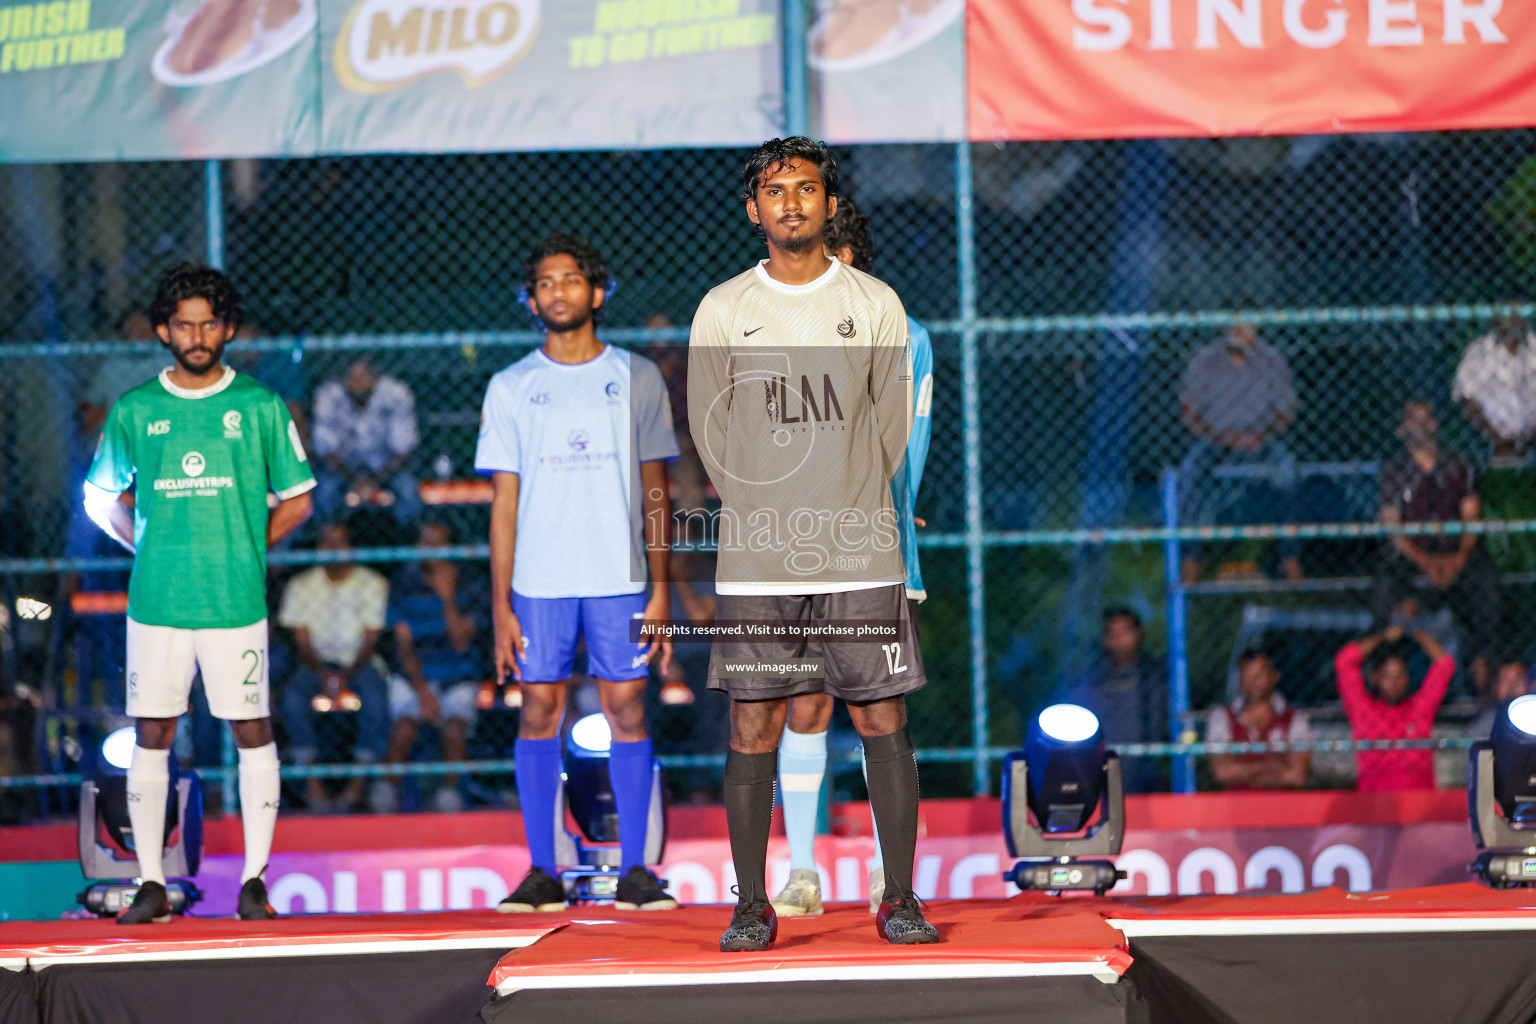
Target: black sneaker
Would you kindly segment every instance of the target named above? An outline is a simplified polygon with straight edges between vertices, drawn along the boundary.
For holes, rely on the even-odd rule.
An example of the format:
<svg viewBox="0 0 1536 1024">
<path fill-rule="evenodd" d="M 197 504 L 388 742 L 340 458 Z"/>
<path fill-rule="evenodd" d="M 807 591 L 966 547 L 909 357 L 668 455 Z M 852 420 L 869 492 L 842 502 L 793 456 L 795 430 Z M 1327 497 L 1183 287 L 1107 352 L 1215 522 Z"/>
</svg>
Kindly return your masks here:
<svg viewBox="0 0 1536 1024">
<path fill-rule="evenodd" d="M 937 930 L 925 920 L 922 914 L 922 901 L 912 892 L 891 891 L 885 898 L 876 916 L 876 929 L 879 936 L 892 944 L 921 944 L 936 943 L 940 940 Z"/>
<path fill-rule="evenodd" d="M 138 889 L 129 907 L 117 915 L 116 922 L 121 925 L 160 924 L 171 922 L 171 915 L 166 890 L 163 884 L 155 881 L 146 881 Z"/>
<path fill-rule="evenodd" d="M 497 910 L 502 913 L 556 912 L 566 909 L 567 904 L 565 887 L 561 882 L 538 867 L 532 867 L 515 890 L 498 904 Z"/>
<path fill-rule="evenodd" d="M 276 919 L 278 914 L 268 901 L 268 893 L 264 881 L 258 876 L 247 880 L 242 886 L 237 900 L 237 918 L 246 921 L 269 920 Z"/>
<path fill-rule="evenodd" d="M 676 899 L 663 888 L 663 884 L 651 870 L 635 865 L 617 883 L 615 908 L 629 910 L 671 910 L 679 907 Z"/>
<path fill-rule="evenodd" d="M 749 900 L 741 897 L 733 912 L 730 924 L 720 939 L 720 952 L 767 951 L 775 941 L 777 932 L 777 915 L 767 898 Z"/>
</svg>

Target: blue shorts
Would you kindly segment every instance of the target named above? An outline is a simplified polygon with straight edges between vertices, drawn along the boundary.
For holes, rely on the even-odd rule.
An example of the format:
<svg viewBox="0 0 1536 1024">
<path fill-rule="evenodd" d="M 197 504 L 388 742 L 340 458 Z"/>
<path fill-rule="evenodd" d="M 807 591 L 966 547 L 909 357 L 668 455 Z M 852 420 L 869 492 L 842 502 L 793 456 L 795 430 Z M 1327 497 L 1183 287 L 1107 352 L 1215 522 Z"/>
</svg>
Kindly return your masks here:
<svg viewBox="0 0 1536 1024">
<path fill-rule="evenodd" d="M 514 591 L 512 598 L 513 613 L 518 617 L 525 643 L 519 659 L 523 682 L 548 683 L 564 681 L 573 674 L 578 636 L 584 637 L 588 656 L 588 675 L 610 681 L 629 681 L 646 677 L 649 671 L 644 655 L 650 645 L 630 640 L 631 621 L 642 618 L 647 601 L 645 593 L 592 598 L 561 598 L 545 599 L 524 597 Z"/>
</svg>

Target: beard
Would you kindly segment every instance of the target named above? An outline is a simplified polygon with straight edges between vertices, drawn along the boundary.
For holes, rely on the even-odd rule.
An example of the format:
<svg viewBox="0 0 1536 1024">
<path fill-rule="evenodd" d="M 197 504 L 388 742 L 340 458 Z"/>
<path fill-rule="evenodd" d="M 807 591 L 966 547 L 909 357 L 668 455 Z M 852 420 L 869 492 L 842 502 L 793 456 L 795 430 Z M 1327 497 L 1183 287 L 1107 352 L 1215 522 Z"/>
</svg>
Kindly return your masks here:
<svg viewBox="0 0 1536 1024">
<path fill-rule="evenodd" d="M 540 310 L 539 317 L 547 333 L 565 333 L 582 328 L 592 320 L 594 311 L 589 307 L 570 312 L 562 319 L 549 315 Z"/>
<path fill-rule="evenodd" d="M 775 240 L 779 248 L 789 253 L 798 253 L 815 246 L 823 245 L 823 237 L 821 233 L 813 235 L 791 235 L 784 238 Z"/>
<path fill-rule="evenodd" d="M 768 233 L 765 229 L 764 234 L 775 247 L 788 253 L 796 254 L 816 246 L 824 245 L 825 221 L 813 232 L 807 231 L 796 233 L 786 233 L 782 235 L 775 235 Z"/>
<path fill-rule="evenodd" d="M 199 375 L 209 372 L 221 362 L 225 348 L 225 344 L 221 343 L 212 348 L 202 347 L 186 350 L 180 350 L 172 347 L 171 352 L 177 364 L 188 373 Z"/>
</svg>

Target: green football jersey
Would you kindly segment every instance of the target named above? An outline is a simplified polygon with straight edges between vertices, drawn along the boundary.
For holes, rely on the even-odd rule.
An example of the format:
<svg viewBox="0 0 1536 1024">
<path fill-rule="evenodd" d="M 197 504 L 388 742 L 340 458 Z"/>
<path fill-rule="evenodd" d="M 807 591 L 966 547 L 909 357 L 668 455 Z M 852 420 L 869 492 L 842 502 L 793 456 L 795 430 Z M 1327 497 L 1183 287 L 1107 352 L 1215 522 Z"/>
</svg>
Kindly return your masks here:
<svg viewBox="0 0 1536 1024">
<path fill-rule="evenodd" d="M 129 616 L 140 623 L 189 629 L 242 627 L 266 618 L 265 587 L 269 490 L 286 499 L 303 493 L 316 485 L 298 434 L 282 400 L 256 380 L 227 367 L 221 382 L 203 390 L 186 390 L 171 384 L 164 373 L 125 393 L 109 413 L 87 481 L 115 494 L 134 486 L 136 555 L 129 586 Z"/>
</svg>

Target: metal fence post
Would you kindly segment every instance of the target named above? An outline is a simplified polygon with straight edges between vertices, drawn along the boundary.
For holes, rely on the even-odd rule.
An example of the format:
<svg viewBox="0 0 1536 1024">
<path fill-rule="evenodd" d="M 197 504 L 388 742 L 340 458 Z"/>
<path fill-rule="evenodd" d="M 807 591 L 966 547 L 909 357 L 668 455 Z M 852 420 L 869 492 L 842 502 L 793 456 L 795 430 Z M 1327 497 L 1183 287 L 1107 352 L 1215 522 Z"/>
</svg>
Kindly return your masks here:
<svg viewBox="0 0 1536 1024">
<path fill-rule="evenodd" d="M 980 450 L 977 292 L 972 163 L 969 144 L 962 141 L 956 145 L 956 198 L 961 336 L 962 418 L 966 519 L 965 537 L 972 687 L 974 785 L 977 796 L 990 794 L 988 747 L 987 675 L 984 552 Z"/>
<path fill-rule="evenodd" d="M 1165 540 L 1165 571 L 1167 591 L 1167 618 L 1169 689 L 1169 729 L 1171 742 L 1184 742 L 1184 719 L 1189 710 L 1189 692 L 1186 609 L 1186 598 L 1182 580 L 1180 542 L 1175 534 Z M 1162 500 L 1165 525 L 1171 529 L 1179 526 L 1178 503 L 1179 473 L 1177 469 L 1165 469 L 1162 474 Z M 1174 757 L 1172 764 L 1172 792 L 1191 793 L 1195 791 L 1193 758 L 1187 754 Z"/>
<path fill-rule="evenodd" d="M 808 75 L 806 53 L 806 42 L 808 33 L 807 0 L 783 0 L 782 33 L 784 84 L 784 128 L 786 136 L 803 136 L 809 133 Z"/>
<path fill-rule="evenodd" d="M 207 160 L 204 165 L 206 238 L 205 259 L 207 265 L 216 269 L 224 269 L 224 228 L 221 166 L 218 160 Z M 237 799 L 236 768 L 238 756 L 232 730 L 225 728 L 221 733 L 221 762 L 224 768 L 221 790 L 222 797 L 221 808 L 225 814 L 235 807 Z"/>
<path fill-rule="evenodd" d="M 205 161 L 205 177 L 206 261 L 207 265 L 216 269 L 224 270 L 224 224 L 222 200 L 222 185 L 221 166 L 218 160 Z"/>
</svg>

